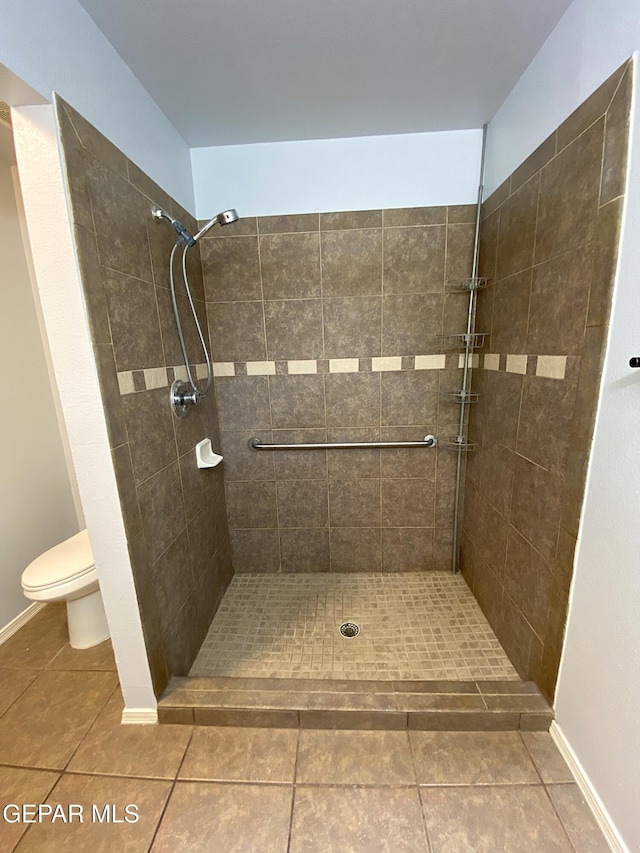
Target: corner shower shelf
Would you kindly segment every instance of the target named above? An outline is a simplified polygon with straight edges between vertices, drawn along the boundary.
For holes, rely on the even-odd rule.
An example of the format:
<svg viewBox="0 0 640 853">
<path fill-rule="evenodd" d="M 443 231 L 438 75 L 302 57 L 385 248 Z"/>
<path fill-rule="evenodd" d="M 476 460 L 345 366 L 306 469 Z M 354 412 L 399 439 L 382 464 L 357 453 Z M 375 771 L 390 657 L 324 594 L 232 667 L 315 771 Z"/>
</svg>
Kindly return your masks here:
<svg viewBox="0 0 640 853">
<path fill-rule="evenodd" d="M 488 279 L 485 277 L 475 277 L 477 278 L 472 278 L 456 280 L 448 280 L 445 284 L 445 290 L 453 292 L 468 292 L 481 289 L 488 285 Z"/>
<path fill-rule="evenodd" d="M 440 445 L 446 447 L 453 447 L 462 452 L 470 452 L 474 450 L 476 446 L 475 442 L 470 441 L 463 436 L 454 436 L 442 438 L 439 442 Z"/>
<path fill-rule="evenodd" d="M 472 403 L 477 401 L 479 397 L 478 393 L 462 390 L 456 390 L 454 391 L 444 391 L 440 394 L 443 398 L 451 402 L 460 403 L 464 402 L 467 403 Z"/>
<path fill-rule="evenodd" d="M 443 335 L 441 339 L 444 351 L 454 351 L 465 350 L 467 346 L 471 349 L 480 349 L 485 343 L 486 333 L 463 333 L 459 334 Z"/>
</svg>

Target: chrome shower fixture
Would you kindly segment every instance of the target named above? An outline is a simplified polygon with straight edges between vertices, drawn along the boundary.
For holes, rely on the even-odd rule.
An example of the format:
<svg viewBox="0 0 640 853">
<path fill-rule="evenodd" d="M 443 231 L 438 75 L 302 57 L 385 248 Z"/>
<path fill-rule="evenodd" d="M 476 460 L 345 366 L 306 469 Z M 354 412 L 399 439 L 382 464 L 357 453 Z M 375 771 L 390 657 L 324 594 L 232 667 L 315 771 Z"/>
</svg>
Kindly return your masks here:
<svg viewBox="0 0 640 853">
<path fill-rule="evenodd" d="M 194 243 L 196 242 L 216 223 L 222 226 L 230 224 L 238 220 L 239 217 L 235 209 L 232 209 L 221 212 L 204 225 L 193 238 Z"/>
<path fill-rule="evenodd" d="M 152 214 L 156 220 L 161 221 L 163 218 L 169 221 L 179 236 L 178 243 L 184 243 L 189 247 L 193 246 L 213 225 L 218 224 L 223 227 L 240 219 L 235 209 L 229 209 L 218 214 L 210 220 L 193 236 L 189 232 L 183 224 L 162 209 L 156 206 L 152 208 Z"/>
<path fill-rule="evenodd" d="M 190 244 L 193 238 L 184 226 L 176 219 L 162 209 L 156 206 L 152 207 L 152 216 L 158 221 L 165 219 L 170 222 L 176 232 L 179 236 L 178 242 Z"/>
<path fill-rule="evenodd" d="M 216 223 L 223 226 L 239 220 L 237 212 L 233 209 L 223 211 L 206 223 L 194 236 L 173 216 L 157 206 L 153 206 L 151 212 L 156 221 L 166 220 L 172 225 L 178 236 L 170 255 L 169 266 L 170 289 L 178 336 L 188 379 L 188 383 L 176 379 L 171 388 L 170 401 L 175 415 L 181 418 L 187 415 L 191 407 L 207 394 L 211 386 L 213 374 L 210 355 L 200 325 L 189 285 L 187 269 L 187 252 Z M 193 319 L 206 362 L 207 376 L 204 388 L 200 389 L 193 378 L 178 309 L 174 275 L 174 260 L 177 250 L 182 245 L 182 276 Z"/>
</svg>

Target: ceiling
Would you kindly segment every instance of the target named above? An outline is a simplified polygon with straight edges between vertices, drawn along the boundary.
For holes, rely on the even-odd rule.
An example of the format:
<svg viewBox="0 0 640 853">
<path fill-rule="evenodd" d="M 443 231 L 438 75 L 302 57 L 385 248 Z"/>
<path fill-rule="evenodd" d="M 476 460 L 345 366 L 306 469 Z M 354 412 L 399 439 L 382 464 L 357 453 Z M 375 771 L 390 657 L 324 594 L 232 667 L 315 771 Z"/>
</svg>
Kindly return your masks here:
<svg viewBox="0 0 640 853">
<path fill-rule="evenodd" d="M 571 0 L 281 0 L 79 0 L 82 5 L 191 147 L 306 139 L 331 138 L 475 128 L 491 119 L 566 9 Z"/>
</svg>

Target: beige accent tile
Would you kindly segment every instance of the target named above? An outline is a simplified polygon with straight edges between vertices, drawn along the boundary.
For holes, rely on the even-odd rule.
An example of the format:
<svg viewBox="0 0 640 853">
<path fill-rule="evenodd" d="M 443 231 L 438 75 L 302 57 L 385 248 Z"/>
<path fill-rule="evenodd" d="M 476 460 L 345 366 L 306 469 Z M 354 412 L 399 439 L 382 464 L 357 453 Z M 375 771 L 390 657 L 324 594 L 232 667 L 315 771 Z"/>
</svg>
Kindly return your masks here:
<svg viewBox="0 0 640 853">
<path fill-rule="evenodd" d="M 567 356 L 550 356 L 540 355 L 537 357 L 536 372 L 537 376 L 545 377 L 555 379 L 565 379 Z"/>
<path fill-rule="evenodd" d="M 472 353 L 469 359 L 469 363 L 472 368 L 478 368 L 480 361 L 480 357 L 479 353 Z M 458 360 L 458 367 L 463 369 L 464 365 L 464 355 L 460 353 Z"/>
<path fill-rule="evenodd" d="M 314 358 L 310 360 L 289 360 L 287 364 L 288 374 L 315 374 L 318 372 L 317 367 L 317 362 Z"/>
<path fill-rule="evenodd" d="M 248 376 L 266 375 L 276 375 L 275 365 L 275 361 L 249 361 L 246 363 Z"/>
<path fill-rule="evenodd" d="M 376 357 L 372 358 L 372 371 L 376 372 L 383 371 L 398 371 L 402 369 L 402 359 L 401 355 L 396 357 Z"/>
<path fill-rule="evenodd" d="M 145 383 L 147 391 L 152 389 L 166 387 L 168 383 L 167 380 L 167 375 L 166 368 L 162 367 L 157 368 L 148 368 L 144 369 Z"/>
<path fill-rule="evenodd" d="M 206 363 L 200 363 L 196 365 L 196 377 L 199 379 L 207 379 L 207 367 Z"/>
<path fill-rule="evenodd" d="M 493 784 L 538 784 L 538 775 L 518 732 L 410 732 L 410 739 L 416 766 L 418 784 L 439 785 L 443 784 L 464 785 Z"/>
<path fill-rule="evenodd" d="M 185 365 L 176 365 L 173 367 L 175 379 L 180 380 L 187 382 L 188 380 L 188 373 Z"/>
<path fill-rule="evenodd" d="M 528 356 L 519 354 L 508 354 L 506 358 L 506 368 L 507 372 L 526 375 L 527 370 Z"/>
<path fill-rule="evenodd" d="M 269 851 L 276 853 L 286 853 L 287 849 L 293 790 L 290 786 L 258 786 L 243 784 L 218 784 L 194 782 L 178 782 L 173 791 L 153 846 L 154 853 L 176 853 L 183 850 L 192 853 L 215 851 Z"/>
<path fill-rule="evenodd" d="M 498 371 L 500 364 L 500 355 L 493 353 L 488 353 L 484 355 L 483 367 L 486 370 Z"/>
<path fill-rule="evenodd" d="M 214 362 L 212 365 L 214 377 L 230 377 L 235 375 L 235 366 L 233 362 Z"/>
<path fill-rule="evenodd" d="M 290 729 L 262 729 L 223 727 L 196 728 L 179 774 L 181 780 L 248 782 L 293 783 L 297 749 L 298 731 Z"/>
<path fill-rule="evenodd" d="M 396 731 L 349 731 L 301 730 L 296 777 L 296 783 L 362 785 L 413 785 L 415 780 L 407 733 Z"/>
<path fill-rule="evenodd" d="M 350 373 L 359 371 L 359 358 L 342 358 L 340 359 L 329 359 L 329 373 Z"/>
<path fill-rule="evenodd" d="M 133 371 L 121 371 L 117 374 L 119 390 L 122 395 L 134 393 L 135 389 L 133 377 Z"/>
<path fill-rule="evenodd" d="M 415 355 L 415 370 L 444 369 L 446 364 L 446 354 L 438 354 L 436 355 Z"/>
</svg>

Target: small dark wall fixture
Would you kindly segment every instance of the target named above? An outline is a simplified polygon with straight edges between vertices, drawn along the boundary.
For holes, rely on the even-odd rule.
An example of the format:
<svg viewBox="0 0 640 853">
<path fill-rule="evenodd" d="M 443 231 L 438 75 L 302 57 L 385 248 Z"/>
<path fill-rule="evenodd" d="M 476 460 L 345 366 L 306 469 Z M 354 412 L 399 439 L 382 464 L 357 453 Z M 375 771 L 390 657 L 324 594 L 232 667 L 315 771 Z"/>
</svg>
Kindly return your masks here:
<svg viewBox="0 0 640 853">
<path fill-rule="evenodd" d="M 94 351 L 148 657 L 156 693 L 161 693 L 171 675 L 187 675 L 232 574 L 222 469 L 198 470 L 194 444 L 208 436 L 218 448 L 219 433 L 214 394 L 210 394 L 182 421 L 171 415 L 168 387 L 183 367 L 169 290 L 168 265 L 174 232 L 157 224 L 150 214 L 153 203 L 171 212 L 195 234 L 197 222 L 70 106 L 59 98 L 56 103 L 78 263 Z M 203 329 L 207 327 L 200 253 L 197 246 L 189 252 L 189 278 Z M 185 295 L 177 296 L 185 330 L 190 330 L 189 353 L 199 353 Z"/>
<path fill-rule="evenodd" d="M 619 69 L 519 166 L 482 206 L 480 275 L 488 278 L 490 286 L 479 293 L 477 327 L 489 333 L 472 381 L 481 398 L 471 411 L 470 435 L 478 450 L 468 458 L 461 569 L 502 644 L 522 677 L 535 680 L 548 699 L 553 699 L 563 639 L 575 548 L 606 342 L 625 185 L 632 68 L 629 62 Z"/>
</svg>

